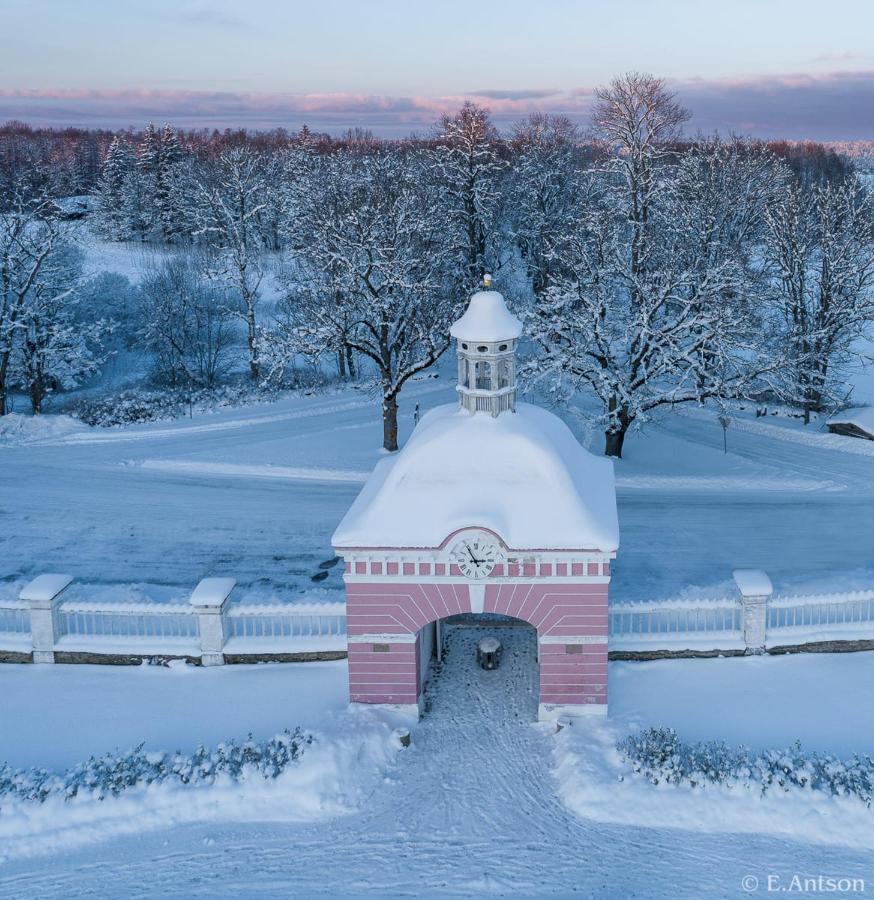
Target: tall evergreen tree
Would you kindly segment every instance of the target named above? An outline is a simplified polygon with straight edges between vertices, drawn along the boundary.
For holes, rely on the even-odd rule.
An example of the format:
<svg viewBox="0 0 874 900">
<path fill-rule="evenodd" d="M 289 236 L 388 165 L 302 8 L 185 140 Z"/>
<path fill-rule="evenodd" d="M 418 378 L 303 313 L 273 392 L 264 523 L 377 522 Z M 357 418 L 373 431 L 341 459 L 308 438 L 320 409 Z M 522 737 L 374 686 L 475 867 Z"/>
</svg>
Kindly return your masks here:
<svg viewBox="0 0 874 900">
<path fill-rule="evenodd" d="M 165 122 L 162 131 L 158 155 L 158 164 L 155 181 L 155 200 L 157 220 L 165 240 L 170 240 L 182 231 L 182 217 L 183 213 L 179 196 L 179 189 L 184 152 L 178 137 L 170 124 Z"/>
<path fill-rule="evenodd" d="M 131 236 L 131 222 L 127 202 L 126 184 L 135 167 L 134 155 L 128 141 L 117 135 L 111 144 L 102 168 L 97 193 L 100 203 L 98 219 L 99 226 L 106 236 L 114 240 L 125 240 Z"/>
<path fill-rule="evenodd" d="M 150 122 L 144 132 L 137 156 L 137 167 L 139 175 L 139 185 L 141 201 L 141 215 L 140 224 L 142 238 L 149 237 L 159 223 L 159 217 L 156 199 L 158 187 L 158 179 L 160 168 L 160 144 L 154 124 Z"/>
</svg>

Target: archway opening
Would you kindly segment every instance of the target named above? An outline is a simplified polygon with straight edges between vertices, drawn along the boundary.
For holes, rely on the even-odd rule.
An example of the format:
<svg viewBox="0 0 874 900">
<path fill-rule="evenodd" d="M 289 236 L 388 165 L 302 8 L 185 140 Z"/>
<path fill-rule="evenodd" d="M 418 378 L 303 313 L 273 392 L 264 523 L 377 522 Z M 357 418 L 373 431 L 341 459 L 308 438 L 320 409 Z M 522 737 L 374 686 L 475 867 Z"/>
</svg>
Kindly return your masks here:
<svg viewBox="0 0 874 900">
<path fill-rule="evenodd" d="M 420 630 L 420 649 L 430 648 L 429 665 L 421 665 L 423 700 L 423 712 L 427 715 L 448 715 L 454 718 L 472 716 L 498 723 L 502 721 L 537 721 L 540 687 L 537 632 L 533 626 L 520 619 L 493 613 L 465 613 L 438 620 Z M 497 665 L 489 667 L 479 648 L 485 645 L 490 652 L 496 643 L 499 648 Z M 427 631 L 433 629 L 429 638 Z"/>
</svg>

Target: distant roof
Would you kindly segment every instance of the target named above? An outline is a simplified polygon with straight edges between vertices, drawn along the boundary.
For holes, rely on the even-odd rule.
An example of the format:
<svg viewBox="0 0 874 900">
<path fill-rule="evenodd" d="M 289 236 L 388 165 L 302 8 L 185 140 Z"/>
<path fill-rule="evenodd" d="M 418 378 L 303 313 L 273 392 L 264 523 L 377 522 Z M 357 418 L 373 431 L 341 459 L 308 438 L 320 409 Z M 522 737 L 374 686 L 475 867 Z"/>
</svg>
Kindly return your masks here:
<svg viewBox="0 0 874 900">
<path fill-rule="evenodd" d="M 473 415 L 453 404 L 439 407 L 425 415 L 404 448 L 397 454 L 380 462 L 332 537 L 334 547 L 439 547 L 452 532 L 467 526 L 481 526 L 495 531 L 511 549 L 595 549 L 610 553 L 618 548 L 619 536 L 612 461 L 587 453 L 558 416 L 534 406 L 519 403 L 516 413 L 504 413 L 499 416 Z"/>
<path fill-rule="evenodd" d="M 874 407 L 863 407 L 859 408 L 848 409 L 836 414 L 829 419 L 827 423 L 829 425 L 849 424 L 869 434 L 874 435 Z"/>
<path fill-rule="evenodd" d="M 522 323 L 508 309 L 501 292 L 486 290 L 474 293 L 466 311 L 450 328 L 450 334 L 457 339 L 465 341 L 483 341 L 490 342 L 515 339 L 522 335 Z"/>
</svg>

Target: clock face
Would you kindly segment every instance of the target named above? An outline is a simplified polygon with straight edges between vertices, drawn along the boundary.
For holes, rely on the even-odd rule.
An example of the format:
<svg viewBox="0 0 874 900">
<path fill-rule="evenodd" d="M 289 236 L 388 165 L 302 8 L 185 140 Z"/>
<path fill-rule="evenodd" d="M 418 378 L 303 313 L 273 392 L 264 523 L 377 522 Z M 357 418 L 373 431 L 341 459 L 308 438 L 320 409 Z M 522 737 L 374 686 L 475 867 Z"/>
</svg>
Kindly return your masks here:
<svg viewBox="0 0 874 900">
<path fill-rule="evenodd" d="M 497 542 L 483 535 L 468 535 L 460 540 L 453 548 L 451 552 L 451 561 L 457 565 L 465 577 L 475 579 L 482 578 L 489 575 L 501 558 L 501 550 Z"/>
</svg>

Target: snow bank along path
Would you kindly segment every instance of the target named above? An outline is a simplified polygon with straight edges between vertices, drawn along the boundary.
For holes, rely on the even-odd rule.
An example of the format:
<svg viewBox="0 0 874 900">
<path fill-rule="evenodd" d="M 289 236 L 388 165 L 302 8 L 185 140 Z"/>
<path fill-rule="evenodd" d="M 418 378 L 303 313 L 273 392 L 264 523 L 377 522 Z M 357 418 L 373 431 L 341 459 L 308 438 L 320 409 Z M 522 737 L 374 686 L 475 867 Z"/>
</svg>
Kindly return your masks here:
<svg viewBox="0 0 874 900">
<path fill-rule="evenodd" d="M 278 814 L 269 822 L 239 822 L 230 813 L 225 819 L 112 840 L 93 849 L 57 853 L 52 860 L 12 861 L 0 870 L 0 895 L 58 897 L 81 895 L 189 897 L 194 895 L 325 896 L 467 896 L 483 894 L 522 896 L 563 895 L 668 898 L 737 895 L 744 875 L 778 873 L 786 882 L 794 872 L 870 878 L 870 851 L 816 846 L 749 834 L 711 834 L 605 823 L 575 815 L 560 799 L 552 767 L 558 741 L 549 726 L 533 724 L 537 695 L 534 634 L 526 629 L 501 629 L 504 657 L 500 668 L 489 673 L 476 667 L 475 648 L 479 639 L 492 632 L 483 628 L 448 629 L 444 670 L 436 674 L 427 693 L 428 714 L 414 731 L 412 746 L 395 757 L 381 781 L 371 783 L 357 795 L 357 812 L 326 823 L 291 825 Z"/>
</svg>

